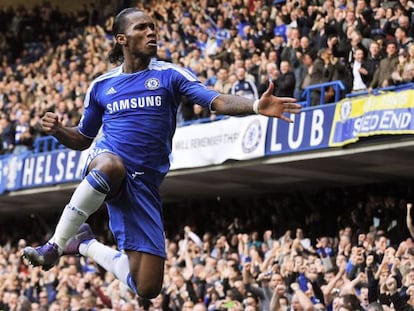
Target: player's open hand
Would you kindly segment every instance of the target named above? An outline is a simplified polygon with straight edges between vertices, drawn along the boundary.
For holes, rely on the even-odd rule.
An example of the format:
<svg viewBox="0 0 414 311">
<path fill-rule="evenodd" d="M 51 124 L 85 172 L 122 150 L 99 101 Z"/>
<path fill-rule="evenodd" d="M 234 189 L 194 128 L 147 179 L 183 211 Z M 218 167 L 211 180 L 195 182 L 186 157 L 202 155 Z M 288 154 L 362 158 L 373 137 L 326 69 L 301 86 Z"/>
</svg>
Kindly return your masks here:
<svg viewBox="0 0 414 311">
<path fill-rule="evenodd" d="M 296 114 L 300 113 L 301 109 L 301 104 L 296 103 L 296 99 L 288 97 L 277 97 L 273 95 L 274 86 L 273 82 L 270 82 L 269 87 L 259 100 L 258 110 L 260 114 L 271 117 L 276 117 L 288 122 L 290 123 L 294 122 L 283 113 L 292 113 Z"/>
</svg>

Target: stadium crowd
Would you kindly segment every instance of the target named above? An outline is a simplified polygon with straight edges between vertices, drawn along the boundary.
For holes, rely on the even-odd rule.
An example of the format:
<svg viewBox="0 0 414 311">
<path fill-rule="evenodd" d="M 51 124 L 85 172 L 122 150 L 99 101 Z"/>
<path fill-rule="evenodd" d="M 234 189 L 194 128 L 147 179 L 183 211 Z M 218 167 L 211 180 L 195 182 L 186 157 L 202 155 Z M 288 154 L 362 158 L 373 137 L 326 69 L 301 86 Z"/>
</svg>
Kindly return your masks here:
<svg viewBox="0 0 414 311">
<path fill-rule="evenodd" d="M 159 49 L 159 58 L 179 64 L 189 69 L 207 86 L 224 93 L 231 93 L 253 98 L 260 96 L 267 87 L 270 80 L 275 82 L 275 95 L 296 97 L 301 102 L 304 89 L 315 84 L 340 80 L 347 87 L 342 94 L 365 91 L 413 81 L 414 74 L 413 24 L 411 20 L 414 4 L 406 0 L 380 2 L 379 0 L 338 1 L 274 0 L 236 0 L 230 1 L 208 0 L 198 2 L 154 1 L 131 1 L 154 17 L 157 25 Z M 83 97 L 90 82 L 111 67 L 106 57 L 113 44 L 111 35 L 112 15 L 119 7 L 108 1 L 103 0 L 99 3 L 86 5 L 76 12 L 63 12 L 56 6 L 48 2 L 28 8 L 0 8 L 0 17 L 3 22 L 0 26 L 0 153 L 20 153 L 31 149 L 36 138 L 42 135 L 39 129 L 39 119 L 48 110 L 58 111 L 65 124 L 77 124 L 82 113 Z M 177 123 L 208 118 L 215 119 L 215 115 L 183 97 Z M 311 105 L 318 105 L 321 101 L 321 91 L 317 89 L 311 92 Z M 322 101 L 332 101 L 332 89 L 328 88 Z"/>
<path fill-rule="evenodd" d="M 173 211 L 165 208 L 168 257 L 162 294 L 151 301 L 137 300 L 128 289 L 91 261 L 83 258 L 64 256 L 56 267 L 46 272 L 22 262 L 19 255 L 24 245 L 42 243 L 51 232 L 31 231 L 33 226 L 53 219 L 34 217 L 27 221 L 30 240 L 23 240 L 21 230 L 3 222 L 0 231 L 0 310 L 287 310 L 407 310 L 414 308 L 414 245 L 408 229 L 413 231 L 405 200 L 408 195 L 400 190 L 390 195 L 388 185 L 377 194 L 354 190 L 333 194 L 332 190 L 305 198 L 289 195 L 274 198 L 216 203 L 215 209 L 197 202 Z M 228 1 L 200 1 L 137 1 L 137 5 L 154 16 L 159 32 L 159 57 L 190 69 L 207 86 L 223 92 L 256 98 L 265 90 L 270 80 L 275 82 L 275 95 L 299 97 L 306 86 L 340 79 L 346 86 L 346 94 L 412 81 L 414 59 L 413 30 L 411 18 L 414 5 L 411 1 L 346 0 Z M 83 97 L 91 80 L 111 67 L 106 57 L 113 44 L 111 36 L 112 14 L 118 8 L 102 0 L 102 6 L 86 6 L 77 12 L 65 13 L 47 2 L 33 8 L 0 8 L 0 124 L 1 154 L 20 153 L 31 149 L 35 139 L 41 136 L 39 120 L 46 111 L 58 111 L 66 125 L 77 124 L 82 113 Z M 210 118 L 214 120 L 215 116 L 184 97 L 177 122 Z M 108 228 L 102 228 L 104 214 L 100 214 L 90 220 L 100 240 L 111 242 Z M 316 90 L 312 93 L 312 105 L 319 105 L 321 93 Z"/>
<path fill-rule="evenodd" d="M 122 284 L 92 261 L 83 257 L 63 256 L 57 266 L 48 271 L 29 265 L 20 259 L 20 251 L 28 244 L 36 245 L 50 236 L 51 223 L 57 220 L 52 216 L 34 215 L 29 219 L 19 218 L 20 225 L 17 229 L 12 220 L 2 221 L 0 232 L 0 310 L 231 310 L 235 311 L 318 310 L 412 310 L 414 306 L 414 244 L 410 234 L 414 234 L 413 211 L 405 199 L 411 192 L 404 183 L 335 189 L 322 189 L 316 192 L 297 192 L 269 197 L 230 199 L 194 202 L 177 206 L 165 206 L 167 259 L 165 267 L 165 280 L 161 295 L 151 301 L 138 299 Z M 107 212 L 103 210 L 88 220 L 100 241 L 113 242 L 105 220 Z"/>
</svg>

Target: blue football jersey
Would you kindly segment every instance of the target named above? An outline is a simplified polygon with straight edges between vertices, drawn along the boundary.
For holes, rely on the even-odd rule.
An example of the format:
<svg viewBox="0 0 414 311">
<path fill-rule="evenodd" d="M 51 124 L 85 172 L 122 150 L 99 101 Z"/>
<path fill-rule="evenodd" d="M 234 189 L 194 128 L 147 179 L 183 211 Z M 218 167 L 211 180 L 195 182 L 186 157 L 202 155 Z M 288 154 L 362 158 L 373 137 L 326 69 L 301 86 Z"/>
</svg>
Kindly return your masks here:
<svg viewBox="0 0 414 311">
<path fill-rule="evenodd" d="M 102 125 L 102 137 L 98 141 L 96 147 L 110 150 L 121 157 L 129 170 L 135 170 L 139 167 L 160 174 L 167 174 L 169 167 L 169 156 L 172 146 L 172 140 L 176 127 L 176 115 L 181 96 L 186 94 L 194 103 L 210 108 L 213 101 L 219 94 L 215 91 L 208 89 L 191 73 L 187 70 L 174 64 L 152 59 L 147 69 L 134 73 L 124 73 L 121 65 L 93 80 L 84 99 L 84 111 L 78 129 L 82 135 L 94 139 Z"/>
</svg>

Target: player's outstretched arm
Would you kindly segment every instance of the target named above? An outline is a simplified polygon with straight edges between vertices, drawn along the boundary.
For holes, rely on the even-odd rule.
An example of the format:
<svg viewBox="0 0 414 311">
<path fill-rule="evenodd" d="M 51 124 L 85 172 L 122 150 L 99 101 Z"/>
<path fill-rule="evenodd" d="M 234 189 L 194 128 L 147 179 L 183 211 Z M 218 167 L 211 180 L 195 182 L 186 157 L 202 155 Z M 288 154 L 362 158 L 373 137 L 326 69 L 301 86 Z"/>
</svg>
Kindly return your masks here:
<svg viewBox="0 0 414 311">
<path fill-rule="evenodd" d="M 272 95 L 274 87 L 273 83 L 271 82 L 268 88 L 258 101 L 257 101 L 239 96 L 229 95 L 220 95 L 212 102 L 212 109 L 216 111 L 218 114 L 233 115 L 240 115 L 256 113 L 271 117 L 276 117 L 288 122 L 294 122 L 285 115 L 285 113 L 292 113 L 296 114 L 301 112 L 301 105 L 297 104 L 295 98 L 281 97 L 277 97 Z"/>
<path fill-rule="evenodd" d="M 52 135 L 56 137 L 59 141 L 59 142 L 68 147 L 75 150 L 83 150 L 88 148 L 91 144 L 93 140 L 86 137 L 79 133 L 77 127 L 64 127 L 61 123 L 57 114 L 51 112 L 47 112 L 42 118 L 41 122 L 42 130 L 45 134 Z"/>
</svg>

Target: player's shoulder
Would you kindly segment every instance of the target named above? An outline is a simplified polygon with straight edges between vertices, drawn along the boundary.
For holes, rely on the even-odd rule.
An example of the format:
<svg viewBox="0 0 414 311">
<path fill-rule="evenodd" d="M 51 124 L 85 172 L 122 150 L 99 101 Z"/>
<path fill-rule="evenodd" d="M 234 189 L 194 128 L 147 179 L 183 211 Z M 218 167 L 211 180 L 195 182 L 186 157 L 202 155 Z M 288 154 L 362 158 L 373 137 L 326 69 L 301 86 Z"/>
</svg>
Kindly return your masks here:
<svg viewBox="0 0 414 311">
<path fill-rule="evenodd" d="M 150 63 L 149 68 L 150 70 L 159 71 L 168 71 L 170 75 L 171 74 L 177 75 L 185 78 L 192 81 L 197 81 L 197 78 L 192 72 L 185 68 L 181 66 L 167 61 L 160 60 L 153 58 Z"/>
<path fill-rule="evenodd" d="M 102 81 L 119 76 L 122 72 L 122 66 L 118 66 L 96 77 L 92 82 L 92 84 L 95 84 Z"/>
<path fill-rule="evenodd" d="M 169 70 L 179 68 L 181 67 L 171 62 L 154 58 L 150 61 L 149 68 L 151 70 Z"/>
<path fill-rule="evenodd" d="M 102 85 L 103 82 L 108 80 L 109 79 L 119 76 L 122 72 L 122 67 L 118 66 L 100 75 L 93 79 L 89 85 L 88 89 L 88 93 L 93 92 L 97 92 Z"/>
</svg>

